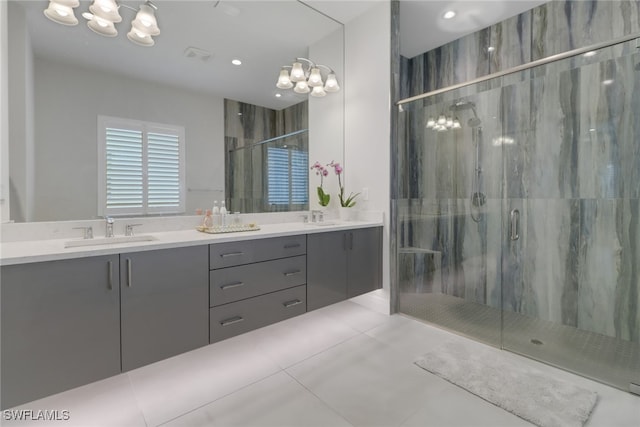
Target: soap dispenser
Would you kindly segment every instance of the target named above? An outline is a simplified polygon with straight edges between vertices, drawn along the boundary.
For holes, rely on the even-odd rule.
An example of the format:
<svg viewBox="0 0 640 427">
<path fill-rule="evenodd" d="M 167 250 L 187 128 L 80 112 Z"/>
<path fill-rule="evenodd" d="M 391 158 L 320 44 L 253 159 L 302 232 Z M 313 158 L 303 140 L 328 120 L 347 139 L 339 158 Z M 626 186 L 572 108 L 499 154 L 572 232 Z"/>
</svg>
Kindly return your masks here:
<svg viewBox="0 0 640 427">
<path fill-rule="evenodd" d="M 225 201 L 223 200 L 221 203 L 220 211 L 221 225 L 223 227 L 225 227 L 227 222 L 227 213 L 228 213 L 225 205 Z"/>
<path fill-rule="evenodd" d="M 213 205 L 212 214 L 212 225 L 215 226 L 219 226 L 220 224 L 220 210 L 218 206 L 218 201 L 216 200 Z"/>
</svg>

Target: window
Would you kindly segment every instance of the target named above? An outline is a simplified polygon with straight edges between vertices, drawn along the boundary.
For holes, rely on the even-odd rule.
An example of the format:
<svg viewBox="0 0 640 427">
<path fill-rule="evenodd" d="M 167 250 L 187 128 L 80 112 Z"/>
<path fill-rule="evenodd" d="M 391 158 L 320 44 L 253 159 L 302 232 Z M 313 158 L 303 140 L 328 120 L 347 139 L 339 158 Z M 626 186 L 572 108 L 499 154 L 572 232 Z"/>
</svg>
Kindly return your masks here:
<svg viewBox="0 0 640 427">
<path fill-rule="evenodd" d="M 308 153 L 304 151 L 286 148 L 268 147 L 267 152 L 268 174 L 268 201 L 269 205 L 284 205 L 288 206 L 305 205 L 308 203 Z"/>
<path fill-rule="evenodd" d="M 99 116 L 98 120 L 99 142 L 99 204 L 98 211 L 100 215 L 136 215 L 185 213 L 184 128 L 180 127 L 111 117 Z"/>
</svg>

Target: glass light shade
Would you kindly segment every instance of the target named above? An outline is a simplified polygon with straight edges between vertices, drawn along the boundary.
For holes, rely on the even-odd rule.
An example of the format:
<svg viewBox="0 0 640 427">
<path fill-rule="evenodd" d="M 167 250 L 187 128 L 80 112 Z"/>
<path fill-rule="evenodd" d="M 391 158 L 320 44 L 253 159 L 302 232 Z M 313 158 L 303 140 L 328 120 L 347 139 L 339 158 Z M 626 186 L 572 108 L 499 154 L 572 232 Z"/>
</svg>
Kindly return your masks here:
<svg viewBox="0 0 640 427">
<path fill-rule="evenodd" d="M 63 25 L 72 26 L 77 25 L 78 21 L 74 14 L 72 7 L 62 3 L 63 2 L 50 1 L 48 8 L 44 10 L 44 13 L 47 18 L 55 22 Z"/>
<path fill-rule="evenodd" d="M 316 97 L 322 97 L 326 96 L 326 92 L 323 87 L 324 86 L 315 86 L 311 92 L 311 94 L 309 95 Z"/>
<path fill-rule="evenodd" d="M 290 78 L 292 82 L 299 82 L 305 80 L 306 80 L 304 71 L 300 62 L 294 62 L 292 66 L 292 68 Z"/>
<path fill-rule="evenodd" d="M 426 128 L 430 128 L 428 129 L 434 128 L 434 127 L 436 124 L 435 120 L 433 118 L 429 118 L 426 125 Z"/>
<path fill-rule="evenodd" d="M 132 27 L 152 36 L 159 35 L 160 31 L 155 17 L 153 8 L 150 5 L 142 4 L 135 18 L 132 22 Z"/>
<path fill-rule="evenodd" d="M 460 129 L 461 127 L 461 125 L 458 119 L 457 118 L 453 121 L 452 128 L 453 129 Z"/>
<path fill-rule="evenodd" d="M 323 86 L 323 83 L 321 75 L 319 68 L 315 67 L 313 69 L 312 67 L 308 80 L 308 85 L 312 87 L 318 87 Z"/>
<path fill-rule="evenodd" d="M 437 124 L 440 125 L 445 125 L 446 123 L 446 119 L 444 115 L 440 115 L 437 121 Z"/>
<path fill-rule="evenodd" d="M 288 71 L 284 68 L 280 70 L 280 72 L 278 80 L 276 86 L 277 87 L 281 89 L 289 89 L 293 87 L 293 84 L 290 79 Z"/>
<path fill-rule="evenodd" d="M 91 20 L 87 21 L 87 26 L 93 31 L 98 34 L 107 37 L 114 37 L 118 34 L 113 22 L 106 20 L 94 15 Z"/>
<path fill-rule="evenodd" d="M 303 80 L 297 82 L 293 90 L 297 93 L 305 94 L 310 92 L 309 86 L 305 80 Z"/>
<path fill-rule="evenodd" d="M 133 27 L 132 30 L 127 34 L 127 38 L 134 43 L 141 46 L 148 47 L 153 46 L 155 43 L 152 37 L 145 33 L 138 31 Z"/>
<path fill-rule="evenodd" d="M 437 130 L 438 132 L 442 132 L 447 131 L 447 127 L 444 125 L 437 125 L 436 131 Z"/>
<path fill-rule="evenodd" d="M 94 0 L 94 2 L 89 8 L 90 12 L 95 15 L 105 20 L 111 21 L 113 23 L 118 23 L 122 21 L 122 17 L 120 15 L 118 11 L 118 6 L 114 0 Z"/>
<path fill-rule="evenodd" d="M 79 4 L 79 0 L 53 0 L 50 2 L 59 4 L 73 8 L 78 7 L 80 3 Z"/>
<path fill-rule="evenodd" d="M 447 128 L 451 128 L 453 125 L 453 119 L 451 118 L 447 118 L 445 125 Z"/>
<path fill-rule="evenodd" d="M 340 86 L 338 84 L 335 73 L 331 72 L 327 77 L 327 79 L 324 88 L 326 92 L 337 92 L 340 90 Z"/>
</svg>

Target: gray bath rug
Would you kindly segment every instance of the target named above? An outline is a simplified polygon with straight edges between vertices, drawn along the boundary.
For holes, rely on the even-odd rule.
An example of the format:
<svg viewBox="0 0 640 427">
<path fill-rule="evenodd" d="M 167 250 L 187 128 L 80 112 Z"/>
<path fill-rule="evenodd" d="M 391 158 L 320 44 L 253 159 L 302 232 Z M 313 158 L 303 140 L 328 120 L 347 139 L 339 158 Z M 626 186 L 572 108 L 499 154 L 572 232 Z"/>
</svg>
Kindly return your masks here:
<svg viewBox="0 0 640 427">
<path fill-rule="evenodd" d="M 489 402 L 541 427 L 582 427 L 589 417 L 597 401 L 596 393 L 555 378 L 515 360 L 512 355 L 506 354 L 501 350 L 482 345 L 471 345 L 453 342 L 449 342 L 423 355 L 415 364 L 424 369 L 435 374 L 456 385 L 465 389 Z"/>
</svg>

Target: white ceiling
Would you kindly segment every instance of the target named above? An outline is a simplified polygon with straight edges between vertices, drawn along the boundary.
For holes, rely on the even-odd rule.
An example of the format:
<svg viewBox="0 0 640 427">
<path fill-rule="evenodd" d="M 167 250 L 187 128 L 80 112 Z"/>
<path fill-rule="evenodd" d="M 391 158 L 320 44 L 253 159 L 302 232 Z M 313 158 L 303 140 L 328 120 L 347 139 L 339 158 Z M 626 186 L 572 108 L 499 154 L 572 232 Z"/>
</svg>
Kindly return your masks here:
<svg viewBox="0 0 640 427">
<path fill-rule="evenodd" d="M 533 8 L 547 2 L 548 0 L 452 0 L 447 1 L 435 0 L 400 0 L 400 49 L 403 56 L 410 58 L 482 29 Z M 446 20 L 441 17 L 448 10 L 456 11 L 457 15 L 453 19 Z"/>
<path fill-rule="evenodd" d="M 25 8 L 36 54 L 169 84 L 177 85 L 271 108 L 280 109 L 306 98 L 285 90 L 283 98 L 275 98 L 277 74 L 281 66 L 291 62 L 294 57 L 307 55 L 307 46 L 342 27 L 338 22 L 346 23 L 360 16 L 381 0 L 306 0 L 256 1 L 236 0 L 153 0 L 158 6 L 157 16 L 161 32 L 154 47 L 145 48 L 134 45 L 125 38 L 135 12 L 121 6 L 122 23 L 117 25 L 120 34 L 114 38 L 101 37 L 88 30 L 80 13 L 88 10 L 89 0 L 81 0 L 81 6 L 75 10 L 80 24 L 74 27 L 66 27 L 47 20 L 42 13 L 48 3 L 44 0 L 14 0 Z M 543 3 L 539 0 L 449 0 L 400 0 L 401 52 L 405 57 L 412 57 Z M 189 45 L 212 52 L 212 58 L 207 61 L 185 58 L 183 52 Z M 459 16 L 447 22 L 440 17 L 446 9 L 456 10 Z M 142 1 L 122 0 L 124 6 L 137 7 Z M 240 67 L 231 65 L 231 59 L 238 57 L 244 62 Z"/>
</svg>

